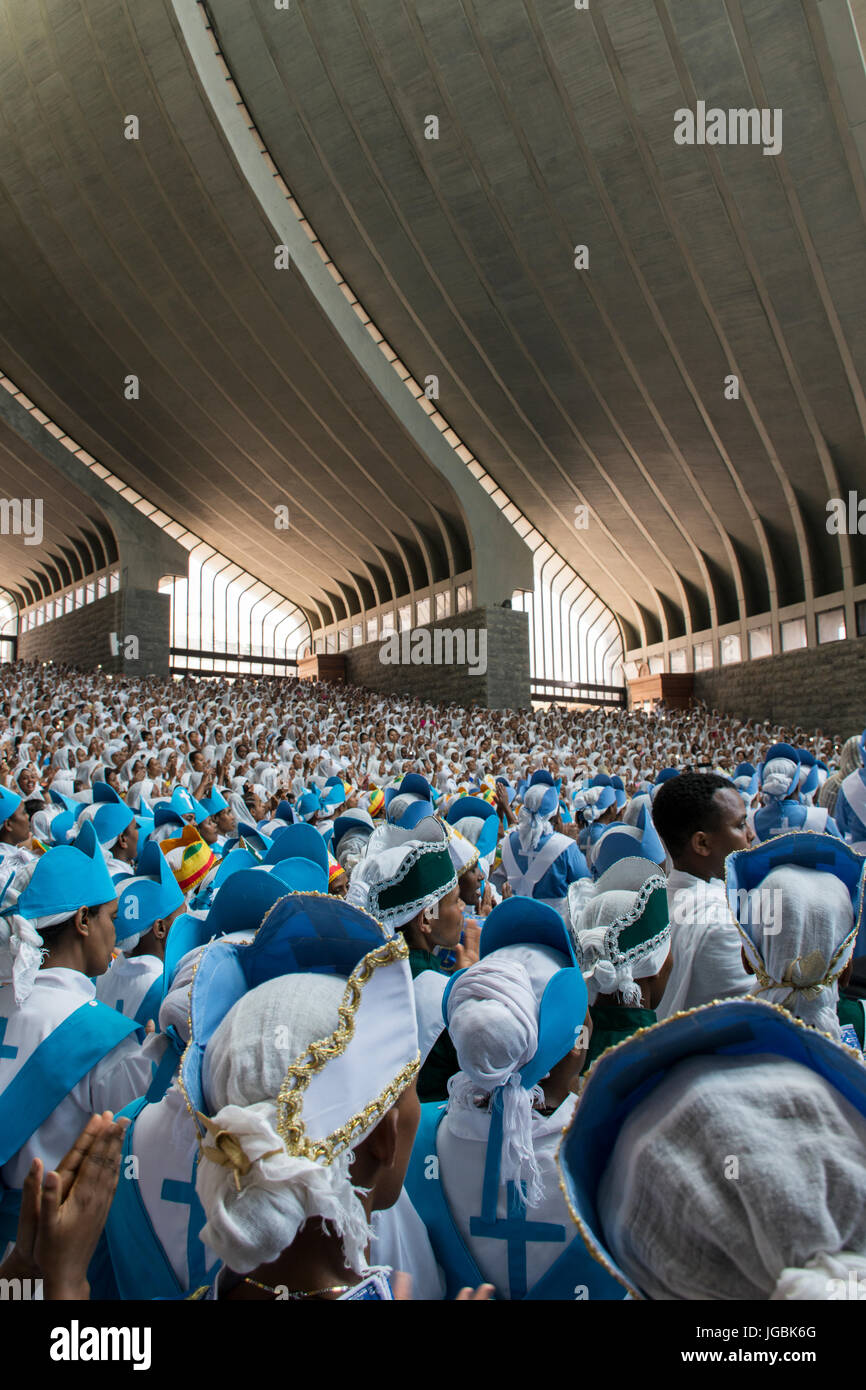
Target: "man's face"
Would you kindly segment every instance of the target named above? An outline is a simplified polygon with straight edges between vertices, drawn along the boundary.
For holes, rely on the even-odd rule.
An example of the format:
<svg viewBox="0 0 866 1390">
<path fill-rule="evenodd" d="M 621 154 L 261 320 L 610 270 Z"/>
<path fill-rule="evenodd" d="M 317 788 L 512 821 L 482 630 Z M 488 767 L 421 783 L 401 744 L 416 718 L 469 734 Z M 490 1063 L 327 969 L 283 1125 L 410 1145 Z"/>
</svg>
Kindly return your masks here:
<svg viewBox="0 0 866 1390">
<path fill-rule="evenodd" d="M 88 932 L 85 959 L 86 973 L 92 977 L 105 973 L 109 966 L 116 939 L 115 924 L 118 902 L 116 898 L 97 907 L 87 909 Z"/>
<path fill-rule="evenodd" d="M 7 841 L 13 844 L 19 844 L 28 838 L 30 831 L 29 816 L 23 803 L 7 818 L 2 827 Z"/>
<path fill-rule="evenodd" d="M 208 816 L 198 824 L 197 829 L 200 836 L 206 845 L 210 845 L 214 844 L 218 837 L 218 832 L 215 818 L 212 816 Z"/>
<path fill-rule="evenodd" d="M 432 936 L 435 944 L 453 948 L 458 944 L 463 925 L 463 911 L 459 895 L 459 888 L 455 885 L 444 898 L 438 902 L 438 918 L 432 921 Z"/>
<path fill-rule="evenodd" d="M 706 833 L 706 840 L 711 852 L 709 866 L 715 878 L 723 878 L 725 860 L 731 852 L 748 848 L 753 842 L 755 837 L 747 822 L 746 806 L 738 791 L 724 788 L 716 791 L 712 801 L 719 814 L 719 823 L 716 829 Z"/>
</svg>

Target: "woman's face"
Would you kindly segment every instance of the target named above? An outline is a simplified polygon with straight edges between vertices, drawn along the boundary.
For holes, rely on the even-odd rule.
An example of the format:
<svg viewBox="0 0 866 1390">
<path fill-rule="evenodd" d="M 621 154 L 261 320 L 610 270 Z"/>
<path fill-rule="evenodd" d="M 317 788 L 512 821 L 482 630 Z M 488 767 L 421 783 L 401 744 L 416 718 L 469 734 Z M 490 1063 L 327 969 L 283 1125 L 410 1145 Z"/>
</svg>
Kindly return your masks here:
<svg viewBox="0 0 866 1390">
<path fill-rule="evenodd" d="M 87 935 L 85 939 L 85 973 L 91 977 L 105 973 L 109 967 L 116 939 L 115 930 L 115 919 L 119 902 L 116 898 L 97 907 L 88 908 L 86 912 Z"/>
</svg>

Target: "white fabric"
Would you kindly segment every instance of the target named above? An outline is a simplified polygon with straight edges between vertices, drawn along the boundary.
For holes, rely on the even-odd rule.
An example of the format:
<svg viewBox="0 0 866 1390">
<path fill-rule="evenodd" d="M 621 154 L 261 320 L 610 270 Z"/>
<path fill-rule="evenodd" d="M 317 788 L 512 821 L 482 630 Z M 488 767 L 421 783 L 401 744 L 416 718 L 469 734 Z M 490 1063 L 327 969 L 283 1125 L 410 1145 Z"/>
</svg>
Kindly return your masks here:
<svg viewBox="0 0 866 1390">
<path fill-rule="evenodd" d="M 12 982 L 16 1006 L 23 1004 L 29 996 L 46 953 L 41 932 L 66 921 L 74 914 L 64 911 L 30 920 L 13 912 L 0 918 L 0 983 Z M 5 908 L 13 907 L 30 882 L 39 861 L 34 857 L 31 862 L 18 869 L 3 893 L 2 904 Z"/>
<path fill-rule="evenodd" d="M 735 1057 L 692 1057 L 675 1065 L 660 1084 L 628 1115 L 599 1184 L 598 1209 L 607 1247 L 636 1287 L 653 1299 L 768 1300 L 778 1288 L 802 1286 L 799 1273 L 817 1255 L 866 1254 L 866 1120 L 838 1092 L 813 1071 L 781 1057 L 755 1054 Z M 830 1293 L 813 1287 L 812 1296 L 828 1298 Z"/>
<path fill-rule="evenodd" d="M 140 1006 L 154 981 L 163 975 L 163 962 L 153 954 L 130 957 L 121 953 L 114 960 L 107 971 L 96 980 L 96 996 L 100 1001 L 122 1013 L 127 1018 L 134 1019 Z"/>
<path fill-rule="evenodd" d="M 432 968 L 420 972 L 413 981 L 421 1063 L 423 1065 L 437 1040 L 445 1028 L 445 1024 L 442 1011 L 442 999 L 448 983 L 448 976 Z"/>
<path fill-rule="evenodd" d="M 170 1183 L 187 1184 L 194 1178 L 198 1149 L 197 1132 L 183 1093 L 175 1081 L 159 1103 L 145 1105 L 136 1118 L 129 1152 L 137 1159 L 139 1192 L 151 1225 L 182 1288 L 189 1289 L 188 1244 L 191 1205 L 162 1195 L 175 1192 Z M 206 1262 L 213 1263 L 212 1255 Z"/>
<path fill-rule="evenodd" d="M 373 1266 L 384 1266 L 408 1274 L 411 1279 L 411 1296 L 413 1301 L 441 1301 L 445 1294 L 445 1280 L 437 1265 L 426 1227 L 417 1213 L 405 1188 L 401 1188 L 397 1202 L 388 1209 L 374 1212 L 371 1221 L 373 1236 L 370 1248 L 370 1261 Z M 424 974 L 435 973 L 427 970 Z"/>
<path fill-rule="evenodd" d="M 483 1180 L 491 1116 L 488 1110 L 475 1107 L 455 1107 L 451 1103 L 437 1130 L 436 1145 L 441 1185 L 454 1221 L 482 1276 L 507 1298 L 511 1296 L 508 1261 L 507 1241 L 470 1234 L 470 1221 L 481 1213 Z M 530 1221 L 561 1226 L 563 1233 L 562 1243 L 529 1241 L 526 1248 L 527 1285 L 529 1290 L 539 1281 L 577 1233 L 560 1187 L 560 1176 L 555 1157 L 565 1128 L 571 1123 L 577 1103 L 576 1097 L 569 1096 L 550 1117 L 544 1117 L 536 1109 L 531 1115 L 531 1141 L 539 1178 L 540 1198 L 532 1207 Z M 508 1219 L 507 1188 L 501 1182 L 497 1202 L 497 1220 Z"/>
<path fill-rule="evenodd" d="M 530 1091 L 521 1085 L 519 1073 L 537 1052 L 539 1008 L 546 984 L 567 962 L 563 955 L 547 947 L 512 946 L 495 951 L 469 967 L 455 980 L 448 997 L 448 1027 L 461 1069 L 449 1082 L 449 1109 L 474 1109 L 478 1099 L 503 1089 L 503 1145 L 500 1173 L 501 1183 L 525 1181 L 527 1185 L 527 1206 L 536 1206 L 542 1197 L 541 1177 L 532 1143 L 532 1103 L 543 1094 L 537 1086 Z"/>
<path fill-rule="evenodd" d="M 289 1155 L 275 1127 L 277 1118 L 276 1098 L 290 1062 L 304 1053 L 310 1042 L 329 1036 L 335 1029 L 346 982 L 322 975 L 272 979 L 242 997 L 217 1028 L 206 1049 L 203 1080 L 214 1127 L 235 1137 L 253 1167 L 235 1183 L 236 1171 L 206 1158 L 213 1138 L 205 1139 L 196 1177 L 197 1191 L 208 1218 L 201 1237 L 228 1266 L 242 1274 L 279 1256 L 310 1217 L 326 1219 L 343 1240 L 347 1262 L 359 1272 L 364 1266 L 363 1254 L 370 1235 L 364 1209 L 350 1181 L 346 1152 L 328 1165 Z M 276 1039 L 289 1045 L 277 1047 Z"/>
<path fill-rule="evenodd" d="M 418 854 L 420 844 L 433 844 L 445 846 L 446 836 L 441 824 L 428 817 L 413 832 L 390 825 L 382 825 L 370 836 L 366 855 L 356 866 L 351 875 L 346 901 L 366 911 L 372 912 L 375 904 L 371 897 L 373 891 L 396 882 L 406 861 Z M 413 920 L 422 910 L 431 908 L 451 891 L 457 882 L 456 874 L 442 888 L 383 913 L 380 909 L 373 913 L 391 929 L 395 930 Z"/>
<path fill-rule="evenodd" d="M 741 954 L 742 940 L 729 908 L 724 884 L 716 878 L 706 881 L 674 868 L 668 876 L 667 885 L 672 945 L 672 968 L 664 993 L 655 1013 L 660 1020 L 680 1011 L 707 1003 L 714 999 L 745 994 L 751 991 L 753 979 L 744 969 Z"/>
<path fill-rule="evenodd" d="M 234 1171 L 206 1158 L 214 1139 L 208 1133 L 197 1172 L 197 1189 L 208 1218 L 201 1238 L 232 1268 L 242 1273 L 274 1259 L 290 1245 L 304 1222 L 314 1215 L 326 1219 L 342 1240 L 348 1264 L 360 1273 L 365 1267 L 364 1251 L 370 1237 L 366 1215 L 349 1176 L 352 1153 L 345 1150 L 328 1164 L 290 1155 L 276 1131 L 276 1098 L 290 1063 L 303 1057 L 310 1043 L 329 1037 L 337 1027 L 347 982 L 331 976 L 297 975 L 271 980 L 242 997 L 215 1031 L 205 1052 L 203 1082 L 215 1128 L 233 1134 L 253 1166 L 236 1187 Z M 305 1091 L 301 1115 L 308 1140 L 326 1138 L 380 1096 L 418 1052 L 411 979 L 405 959 L 376 969 L 362 989 L 351 1038 L 341 1053 L 314 1074 Z M 367 1134 L 369 1127 L 355 1131 L 355 1143 Z"/>
<path fill-rule="evenodd" d="M 575 933 L 579 947 L 581 966 L 587 986 L 590 1005 L 595 1003 L 599 995 L 618 995 L 624 1007 L 641 1007 L 642 995 L 638 981 L 656 975 L 662 968 L 671 950 L 670 931 L 666 932 L 660 942 L 626 962 L 616 963 L 611 959 L 607 941 L 608 927 L 633 909 L 638 893 L 626 890 L 610 890 L 594 894 L 585 904 Z"/>
<path fill-rule="evenodd" d="M 769 988 L 755 980 L 752 991 L 761 998 L 780 1005 L 805 1022 L 842 1040 L 837 1013 L 838 977 L 851 958 L 855 947 L 853 906 L 847 888 L 836 876 L 797 865 L 784 865 L 771 871 L 759 886 L 749 893 L 742 925 L 748 939 L 744 947 L 752 965 L 764 969 L 773 983 Z M 835 979 L 818 990 L 818 984 L 830 971 Z M 851 939 L 830 970 L 830 963 L 850 935 Z"/>
<path fill-rule="evenodd" d="M 542 837 L 553 832 L 550 817 L 554 812 L 545 813 L 540 810 L 546 794 L 552 790 L 549 785 L 537 784 L 527 789 L 518 818 L 518 833 L 521 852 L 527 854 L 536 849 Z"/>
<path fill-rule="evenodd" d="M 161 1054 L 162 1040 L 149 1039 L 142 1046 L 133 1034 L 119 1043 L 71 1089 L 53 1112 L 0 1171 L 3 1184 L 20 1189 L 34 1157 L 41 1157 L 48 1172 L 60 1161 L 94 1113 L 120 1109 L 145 1091 L 152 1077 L 152 1061 Z M 3 1084 L 6 1088 L 35 1050 L 70 1014 L 95 998 L 95 986 L 84 974 L 65 968 L 49 968 L 40 970 L 26 1002 L 20 1007 L 13 1006 L 11 983 L 0 986 L 0 1017 L 8 1018 L 4 1046 L 17 1048 L 17 1057 L 3 1060 Z"/>
<path fill-rule="evenodd" d="M 774 758 L 764 766 L 761 778 L 761 790 L 764 794 L 774 798 L 783 798 L 791 794 L 789 790 L 797 770 L 797 765 L 792 760 L 784 758 Z"/>
</svg>

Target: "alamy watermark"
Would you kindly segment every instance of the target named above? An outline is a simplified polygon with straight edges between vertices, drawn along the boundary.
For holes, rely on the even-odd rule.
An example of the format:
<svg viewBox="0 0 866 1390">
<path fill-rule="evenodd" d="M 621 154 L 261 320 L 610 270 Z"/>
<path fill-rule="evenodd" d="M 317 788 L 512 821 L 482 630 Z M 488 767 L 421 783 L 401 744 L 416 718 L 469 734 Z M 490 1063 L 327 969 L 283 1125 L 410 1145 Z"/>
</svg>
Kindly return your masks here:
<svg viewBox="0 0 866 1390">
<path fill-rule="evenodd" d="M 679 890 L 674 895 L 670 915 L 671 923 L 682 927 L 697 923 L 708 926 L 735 926 L 728 903 L 709 887 L 703 888 L 699 885 L 695 890 Z M 762 936 L 777 936 L 783 926 L 783 895 L 781 889 L 762 888 L 754 890 L 738 889 L 735 896 L 737 921 L 743 926 L 760 927 Z"/>
<path fill-rule="evenodd" d="M 0 498 L 0 534 L 23 536 L 25 545 L 41 545 L 43 538 L 43 499 L 33 499 L 29 498 L 19 499 Z"/>
<path fill-rule="evenodd" d="M 856 491 L 849 491 L 847 499 L 839 498 L 830 498 L 826 505 L 827 513 L 826 530 L 831 534 L 866 535 L 866 497 L 861 498 Z"/>
<path fill-rule="evenodd" d="M 674 115 L 675 123 L 674 140 L 677 145 L 762 145 L 764 156 L 777 156 L 782 152 L 783 129 L 783 111 L 779 109 L 738 108 L 734 109 L 708 108 L 706 101 L 698 100 L 695 112 L 688 108 L 679 108 Z"/>
<path fill-rule="evenodd" d="M 487 670 L 487 629 L 474 629 L 420 628 L 391 633 L 383 642 L 379 652 L 379 659 L 382 664 L 407 666 L 411 665 L 466 666 L 469 676 L 483 676 Z"/>
</svg>

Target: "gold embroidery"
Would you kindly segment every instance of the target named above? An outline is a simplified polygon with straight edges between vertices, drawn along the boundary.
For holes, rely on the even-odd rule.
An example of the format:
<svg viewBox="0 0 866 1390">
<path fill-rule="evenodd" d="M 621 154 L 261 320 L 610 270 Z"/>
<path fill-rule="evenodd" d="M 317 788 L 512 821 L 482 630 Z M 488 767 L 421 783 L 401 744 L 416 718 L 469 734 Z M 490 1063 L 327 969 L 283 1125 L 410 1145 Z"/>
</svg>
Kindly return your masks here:
<svg viewBox="0 0 866 1390">
<path fill-rule="evenodd" d="M 277 1097 L 277 1129 L 288 1153 L 328 1163 L 348 1146 L 355 1134 L 364 1130 L 390 1107 L 420 1068 L 420 1053 L 402 1068 L 398 1075 L 373 1102 L 325 1139 L 314 1141 L 307 1138 L 301 1113 L 304 1094 L 314 1074 L 345 1051 L 354 1033 L 356 1012 L 360 1004 L 363 987 L 379 967 L 408 957 L 408 946 L 404 936 L 396 936 L 366 955 L 348 979 L 342 1002 L 338 1010 L 339 1024 L 330 1037 L 310 1044 L 305 1053 L 289 1066 Z"/>
</svg>

